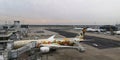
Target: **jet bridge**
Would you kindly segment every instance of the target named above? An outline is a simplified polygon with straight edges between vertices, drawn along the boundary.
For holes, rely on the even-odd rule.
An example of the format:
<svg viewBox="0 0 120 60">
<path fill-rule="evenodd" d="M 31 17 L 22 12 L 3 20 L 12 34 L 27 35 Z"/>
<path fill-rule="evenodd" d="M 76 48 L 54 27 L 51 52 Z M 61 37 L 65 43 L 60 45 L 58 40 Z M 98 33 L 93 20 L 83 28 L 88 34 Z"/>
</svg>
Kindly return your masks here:
<svg viewBox="0 0 120 60">
<path fill-rule="evenodd" d="M 0 43 L 0 60 L 8 60 L 7 55 L 8 57 L 8 55 L 7 51 L 12 49 L 13 41 L 11 40 L 1 40 Z"/>
<path fill-rule="evenodd" d="M 22 54 L 26 52 L 31 50 L 36 47 L 36 42 L 35 41 L 31 42 L 20 48 L 12 50 L 12 46 L 13 46 L 11 42 L 11 46 L 8 42 L 7 47 L 3 52 L 2 55 L 4 59 L 5 60 L 12 60 L 16 59 Z"/>
</svg>

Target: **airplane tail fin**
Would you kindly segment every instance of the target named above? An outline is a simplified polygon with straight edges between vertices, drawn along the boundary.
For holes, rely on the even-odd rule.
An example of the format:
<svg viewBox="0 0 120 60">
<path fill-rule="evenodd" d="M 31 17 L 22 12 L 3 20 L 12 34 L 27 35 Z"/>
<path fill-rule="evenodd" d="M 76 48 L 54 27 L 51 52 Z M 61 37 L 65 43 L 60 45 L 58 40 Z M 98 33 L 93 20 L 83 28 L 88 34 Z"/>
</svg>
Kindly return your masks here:
<svg viewBox="0 0 120 60">
<path fill-rule="evenodd" d="M 79 39 L 84 39 L 84 33 L 81 31 L 79 34 Z"/>
<path fill-rule="evenodd" d="M 55 38 L 55 35 L 52 36 L 47 39 L 51 41 L 55 40 L 54 36 Z"/>
<path fill-rule="evenodd" d="M 84 41 L 84 35 L 82 31 L 79 33 L 78 34 L 74 39 L 76 41 L 80 41 L 78 42 L 83 41 Z"/>
<path fill-rule="evenodd" d="M 84 41 L 84 34 L 82 30 L 79 34 L 78 39 L 79 37 L 79 41 Z"/>
</svg>

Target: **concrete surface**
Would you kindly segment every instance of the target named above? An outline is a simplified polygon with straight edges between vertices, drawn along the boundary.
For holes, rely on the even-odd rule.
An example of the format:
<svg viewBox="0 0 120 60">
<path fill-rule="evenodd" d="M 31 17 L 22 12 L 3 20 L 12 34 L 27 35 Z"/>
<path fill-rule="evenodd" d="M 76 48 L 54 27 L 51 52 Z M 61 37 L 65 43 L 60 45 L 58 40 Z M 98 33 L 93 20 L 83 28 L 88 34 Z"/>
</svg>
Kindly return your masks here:
<svg viewBox="0 0 120 60">
<path fill-rule="evenodd" d="M 77 50 L 71 49 L 64 49 L 58 50 L 55 52 L 48 54 L 42 55 L 41 59 L 37 59 L 40 60 L 120 60 L 120 56 L 119 58 L 120 54 L 120 47 L 114 48 L 103 49 L 99 49 L 89 45 L 82 43 L 81 44 L 86 48 L 86 52 L 82 53 L 78 52 Z M 101 35 L 97 34 L 88 33 L 86 34 L 92 36 L 103 37 L 109 39 L 120 41 L 119 39 L 112 36 Z M 57 38 L 59 36 L 60 37 L 64 37 L 58 34 L 56 34 Z M 79 32 L 71 31 L 77 33 Z"/>
</svg>

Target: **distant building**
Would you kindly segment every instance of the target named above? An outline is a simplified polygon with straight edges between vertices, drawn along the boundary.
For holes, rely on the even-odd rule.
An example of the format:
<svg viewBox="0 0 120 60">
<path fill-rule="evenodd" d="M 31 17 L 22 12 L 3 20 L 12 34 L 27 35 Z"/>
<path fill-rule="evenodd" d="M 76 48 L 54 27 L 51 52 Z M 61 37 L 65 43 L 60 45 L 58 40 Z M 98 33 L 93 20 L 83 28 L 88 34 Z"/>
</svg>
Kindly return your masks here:
<svg viewBox="0 0 120 60">
<path fill-rule="evenodd" d="M 9 32 L 5 30 L 1 30 L 0 33 L 0 40 L 8 40 L 11 36 L 13 33 L 14 32 L 10 32 L 9 30 Z"/>
<path fill-rule="evenodd" d="M 21 26 L 20 21 L 14 21 L 14 27 L 15 29 L 20 30 Z"/>
<path fill-rule="evenodd" d="M 27 25 L 22 25 L 21 26 L 20 21 L 14 21 L 14 24 L 12 25 L 4 24 L 6 25 L 1 25 L 0 30 L 0 40 L 9 40 L 7 39 L 13 40 L 17 40 L 22 39 L 23 35 L 24 37 L 27 36 L 29 26 Z"/>
</svg>

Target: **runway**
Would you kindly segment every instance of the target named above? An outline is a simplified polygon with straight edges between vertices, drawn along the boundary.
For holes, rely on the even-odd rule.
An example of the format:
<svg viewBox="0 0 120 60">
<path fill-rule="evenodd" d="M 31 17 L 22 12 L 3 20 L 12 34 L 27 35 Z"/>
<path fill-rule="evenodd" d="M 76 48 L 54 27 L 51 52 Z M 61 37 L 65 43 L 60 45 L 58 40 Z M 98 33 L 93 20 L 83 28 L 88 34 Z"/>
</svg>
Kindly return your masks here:
<svg viewBox="0 0 120 60">
<path fill-rule="evenodd" d="M 116 41 L 111 39 L 100 38 L 102 37 L 91 36 L 85 35 L 85 40 L 89 40 L 82 43 L 84 43 L 90 45 L 99 49 L 111 48 L 120 47 L 120 41 Z M 72 36 L 72 38 L 76 36 L 77 35 L 79 35 L 77 33 L 69 32 L 58 30 L 53 30 L 55 29 L 51 30 L 53 29 L 49 30 L 52 31 L 59 33 L 61 35 L 65 36 L 67 38 L 71 38 Z"/>
<path fill-rule="evenodd" d="M 92 36 L 86 36 L 85 38 L 89 40 L 93 40 L 90 42 L 82 42 L 81 44 L 86 48 L 86 52 L 85 53 L 81 53 L 76 50 L 71 49 L 67 49 L 57 50 L 57 51 L 47 55 L 43 55 L 41 60 L 47 60 L 45 59 L 50 60 L 118 60 L 120 59 L 119 54 L 120 56 L 120 50 L 119 52 L 120 48 L 120 41 L 117 41 L 103 38 Z M 51 30 L 58 33 L 61 35 L 62 35 L 66 37 L 74 37 L 78 34 L 72 32 L 60 31 L 56 30 L 58 31 L 55 30 Z M 93 45 L 93 44 L 97 44 L 98 46 Z"/>
</svg>

